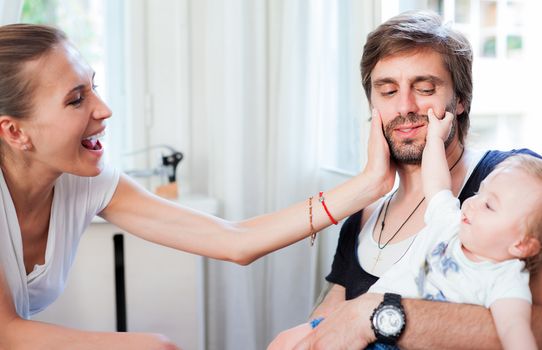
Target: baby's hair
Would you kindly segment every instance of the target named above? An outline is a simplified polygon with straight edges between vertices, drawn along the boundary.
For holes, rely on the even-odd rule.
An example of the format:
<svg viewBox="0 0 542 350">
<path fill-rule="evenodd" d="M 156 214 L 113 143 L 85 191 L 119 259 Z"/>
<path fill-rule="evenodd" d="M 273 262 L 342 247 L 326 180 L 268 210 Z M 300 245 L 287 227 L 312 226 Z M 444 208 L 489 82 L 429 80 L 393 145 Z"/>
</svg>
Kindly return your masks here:
<svg viewBox="0 0 542 350">
<path fill-rule="evenodd" d="M 530 155 L 522 154 L 517 155 L 511 156 L 498 165 L 495 170 L 509 168 L 514 168 L 524 172 L 538 181 L 542 188 L 542 159 Z M 525 221 L 525 227 L 527 234 L 536 238 L 542 243 L 542 199 L 541 197 L 536 206 L 533 210 L 532 214 L 527 217 Z M 533 271 L 539 267 L 542 262 L 542 250 L 537 254 L 525 259 L 526 269 L 530 271 Z"/>
</svg>

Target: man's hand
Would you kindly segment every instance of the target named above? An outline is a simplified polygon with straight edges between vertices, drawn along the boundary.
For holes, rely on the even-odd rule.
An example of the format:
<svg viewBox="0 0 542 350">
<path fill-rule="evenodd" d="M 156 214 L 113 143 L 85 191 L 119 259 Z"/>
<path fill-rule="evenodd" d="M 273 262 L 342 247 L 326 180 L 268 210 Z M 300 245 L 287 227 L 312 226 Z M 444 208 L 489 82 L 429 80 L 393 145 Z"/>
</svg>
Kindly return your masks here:
<svg viewBox="0 0 542 350">
<path fill-rule="evenodd" d="M 431 107 L 428 111 L 428 116 L 429 122 L 427 134 L 427 139 L 435 137 L 440 138 L 444 143 L 448 139 L 451 129 L 454 116 L 451 112 L 446 111 L 444 117 L 440 118 L 435 115 L 433 110 Z"/>
<path fill-rule="evenodd" d="M 376 339 L 370 323 L 370 317 L 374 309 L 379 305 L 383 298 L 381 294 L 371 294 L 367 293 L 355 299 L 342 303 L 338 309 L 329 315 L 308 335 L 297 345 L 293 348 L 296 350 L 322 349 L 329 350 L 356 350 L 363 349 L 369 344 L 375 341 Z"/>
<path fill-rule="evenodd" d="M 312 329 L 311 324 L 307 322 L 286 330 L 279 333 L 272 342 L 268 345 L 267 350 L 288 350 L 293 348 L 298 343 L 308 335 L 312 333 Z"/>
</svg>

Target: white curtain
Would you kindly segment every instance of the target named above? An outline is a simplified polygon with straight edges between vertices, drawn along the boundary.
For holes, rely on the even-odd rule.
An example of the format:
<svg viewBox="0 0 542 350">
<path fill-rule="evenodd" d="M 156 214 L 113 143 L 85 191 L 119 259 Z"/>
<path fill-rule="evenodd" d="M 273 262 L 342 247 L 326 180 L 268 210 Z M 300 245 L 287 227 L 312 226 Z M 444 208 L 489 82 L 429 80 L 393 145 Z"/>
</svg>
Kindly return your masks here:
<svg viewBox="0 0 542 350">
<path fill-rule="evenodd" d="M 189 40 L 179 50 L 187 55 L 187 69 L 181 77 L 182 82 L 188 82 L 179 99 L 187 102 L 186 114 L 190 115 L 188 129 L 183 135 L 189 138 L 186 177 L 193 192 L 205 193 L 221 201 L 223 218 L 239 220 L 283 208 L 331 186 L 322 186 L 320 177 L 319 150 L 320 119 L 332 117 L 333 110 L 323 107 L 322 101 L 333 99 L 323 77 L 327 68 L 338 65 L 328 58 L 337 55 L 337 48 L 326 44 L 334 34 L 337 40 L 337 22 L 322 20 L 337 3 L 327 0 L 186 0 L 186 14 L 175 23 Z M 310 248 L 308 239 L 270 255 L 246 267 L 209 260 L 205 262 L 204 284 L 206 349 L 264 349 L 279 331 L 305 321 L 310 313 L 324 274 L 328 272 L 337 236 L 319 240 L 322 245 Z M 355 50 L 354 61 L 346 64 L 352 67 L 351 81 L 360 88 L 358 67 L 359 51 Z M 344 8 L 358 10 L 370 1 L 348 3 Z M 350 101 L 362 101 L 361 88 Z M 356 34 L 338 39 L 361 41 Z M 178 38 L 172 30 L 170 37 L 172 42 Z M 359 107 L 351 110 L 353 116 L 358 114 Z M 327 251 L 324 260 L 317 252 Z"/>
<path fill-rule="evenodd" d="M 278 209 L 303 199 L 317 190 L 317 141 L 319 116 L 316 109 L 318 98 L 318 77 L 315 72 L 320 55 L 314 47 L 320 31 L 310 27 L 314 0 L 235 1 L 207 0 L 191 2 L 192 36 L 193 115 L 196 120 L 193 132 L 211 141 L 209 146 L 194 140 L 193 152 L 208 156 L 208 170 L 211 195 L 220 199 L 224 205 L 224 218 L 241 219 Z M 311 249 L 307 239 L 246 267 L 208 260 L 206 267 L 206 321 L 207 349 L 264 349 L 277 332 L 307 319 L 315 296 L 314 279 L 316 248 Z"/>
<path fill-rule="evenodd" d="M 329 38 L 329 32 L 333 31 L 330 23 L 321 23 L 322 14 L 329 6 L 324 6 L 328 1 L 270 1 L 268 11 L 270 89 L 267 96 L 271 99 L 269 112 L 270 128 L 269 144 L 271 148 L 268 161 L 269 166 L 268 191 L 268 210 L 276 210 L 303 199 L 318 190 L 318 178 L 319 170 L 318 155 L 321 113 L 319 101 L 326 98 L 322 93 L 322 67 L 326 62 L 326 53 L 319 44 Z M 265 321 L 264 326 L 259 329 L 265 342 L 257 348 L 264 348 L 278 332 L 306 320 L 311 311 L 315 297 L 317 247 L 310 247 L 307 239 L 271 255 L 265 259 L 265 294 L 261 301 L 264 306 Z"/>
<path fill-rule="evenodd" d="M 23 0 L 0 0 L 0 25 L 3 25 L 18 22 L 20 17 L 22 6 Z"/>
</svg>

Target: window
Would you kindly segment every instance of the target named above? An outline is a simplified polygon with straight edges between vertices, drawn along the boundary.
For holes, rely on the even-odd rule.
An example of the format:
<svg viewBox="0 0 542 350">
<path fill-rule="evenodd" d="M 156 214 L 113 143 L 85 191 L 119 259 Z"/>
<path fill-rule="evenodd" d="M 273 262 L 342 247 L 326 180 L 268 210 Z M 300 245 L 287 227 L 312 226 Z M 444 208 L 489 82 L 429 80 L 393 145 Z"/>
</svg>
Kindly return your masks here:
<svg viewBox="0 0 542 350">
<path fill-rule="evenodd" d="M 125 146 L 128 141 L 125 133 L 127 120 L 124 94 L 123 43 L 123 1 L 93 0 L 24 0 L 22 9 L 21 22 L 28 23 L 53 25 L 63 30 L 95 71 L 95 82 L 98 87 L 98 91 L 104 100 L 114 112 L 114 118 L 110 118 L 107 122 L 108 126 L 105 139 L 106 153 L 105 160 L 120 165 L 121 150 L 131 148 Z"/>
<path fill-rule="evenodd" d="M 325 61 L 322 85 L 326 101 L 318 101 L 322 111 L 322 122 L 320 155 L 322 168 L 348 175 L 360 170 L 365 158 L 363 145 L 367 137 L 368 126 L 364 122 L 368 116 L 368 105 L 361 85 L 359 62 L 366 33 L 387 19 L 404 11 L 418 9 L 428 9 L 436 12 L 468 38 L 473 48 L 474 57 L 473 76 L 474 84 L 473 103 L 471 109 L 471 129 L 467 141 L 471 146 L 480 148 L 505 149 L 525 147 L 541 152 L 541 144 L 536 133 L 542 126 L 542 119 L 538 115 L 536 83 L 542 80 L 542 69 L 539 64 L 542 57 L 542 43 L 538 37 L 538 19 L 536 15 L 542 11 L 542 3 L 537 1 L 517 0 L 390 0 L 375 3 L 376 9 L 354 9 L 354 2 L 323 2 L 324 9 L 318 20 L 329 29 L 322 41 L 322 52 Z M 378 18 L 373 19 L 375 13 L 381 14 Z"/>
<path fill-rule="evenodd" d="M 540 152 L 540 144 L 533 131 L 540 127 L 540 118 L 536 116 L 538 108 L 533 101 L 537 100 L 535 83 L 542 77 L 542 72 L 538 66 L 541 57 L 542 47 L 539 41 L 536 24 L 538 19 L 529 13 L 539 13 L 542 5 L 538 1 L 534 2 L 523 0 L 392 0 L 382 5 L 382 21 L 403 11 L 418 9 L 429 9 L 438 13 L 466 36 L 472 45 L 474 56 L 473 75 L 474 85 L 473 102 L 470 115 L 471 129 L 467 142 L 474 147 L 504 149 L 528 147 Z"/>
</svg>

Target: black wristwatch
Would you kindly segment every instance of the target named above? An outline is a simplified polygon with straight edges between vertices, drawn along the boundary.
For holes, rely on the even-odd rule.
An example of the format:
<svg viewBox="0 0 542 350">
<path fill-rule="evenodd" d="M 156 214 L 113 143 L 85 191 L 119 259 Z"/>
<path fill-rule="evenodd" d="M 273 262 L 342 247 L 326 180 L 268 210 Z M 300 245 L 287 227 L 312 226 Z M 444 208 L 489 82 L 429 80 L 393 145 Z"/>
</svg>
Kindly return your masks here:
<svg viewBox="0 0 542 350">
<path fill-rule="evenodd" d="M 385 293 L 383 300 L 373 312 L 370 318 L 372 327 L 378 342 L 390 345 L 394 345 L 396 344 L 404 329 L 406 324 L 406 317 L 401 302 L 401 296 L 393 293 Z"/>
</svg>

